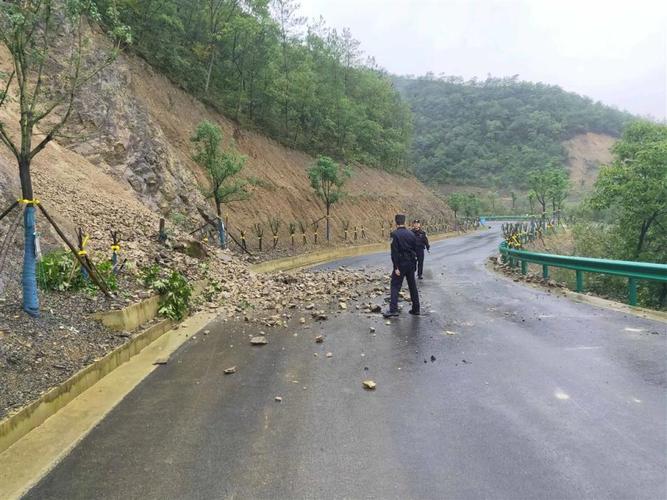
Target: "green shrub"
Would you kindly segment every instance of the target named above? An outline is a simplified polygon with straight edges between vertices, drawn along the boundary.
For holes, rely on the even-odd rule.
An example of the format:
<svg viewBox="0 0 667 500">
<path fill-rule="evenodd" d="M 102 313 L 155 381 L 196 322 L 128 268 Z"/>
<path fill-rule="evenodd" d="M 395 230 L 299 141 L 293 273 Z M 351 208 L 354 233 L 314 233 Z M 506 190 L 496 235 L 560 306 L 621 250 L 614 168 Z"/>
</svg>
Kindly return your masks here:
<svg viewBox="0 0 667 500">
<path fill-rule="evenodd" d="M 92 291 L 96 290 L 96 285 L 90 280 L 84 279 L 81 273 L 81 267 L 78 261 L 71 252 L 62 250 L 57 250 L 44 255 L 37 265 L 37 279 L 38 285 L 42 290 L 59 291 L 77 291 L 85 289 Z M 113 272 L 113 264 L 109 261 L 104 261 L 96 265 L 100 279 L 105 283 L 108 289 L 113 291 L 117 290 L 117 280 L 116 276 Z"/>
<path fill-rule="evenodd" d="M 38 285 L 42 290 L 63 291 L 71 290 L 75 291 L 83 288 L 85 284 L 80 272 L 78 262 L 72 254 L 63 250 L 59 250 L 44 255 L 37 265 L 37 279 Z"/>
<path fill-rule="evenodd" d="M 99 277 L 107 287 L 110 291 L 116 291 L 118 288 L 117 276 L 113 271 L 113 263 L 109 260 L 96 264 L 96 268 L 98 272 Z M 90 281 L 89 284 L 93 284 Z"/>
<path fill-rule="evenodd" d="M 172 271 L 168 277 L 163 279 L 157 279 L 153 282 L 152 287 L 161 296 L 159 313 L 169 318 L 177 321 L 183 319 L 188 312 L 192 293 L 192 288 L 183 274 L 177 271 Z"/>
<path fill-rule="evenodd" d="M 143 285 L 147 288 L 154 288 L 154 283 L 160 278 L 161 270 L 160 266 L 156 264 L 153 264 L 148 266 L 141 269 L 139 274 Z"/>
</svg>

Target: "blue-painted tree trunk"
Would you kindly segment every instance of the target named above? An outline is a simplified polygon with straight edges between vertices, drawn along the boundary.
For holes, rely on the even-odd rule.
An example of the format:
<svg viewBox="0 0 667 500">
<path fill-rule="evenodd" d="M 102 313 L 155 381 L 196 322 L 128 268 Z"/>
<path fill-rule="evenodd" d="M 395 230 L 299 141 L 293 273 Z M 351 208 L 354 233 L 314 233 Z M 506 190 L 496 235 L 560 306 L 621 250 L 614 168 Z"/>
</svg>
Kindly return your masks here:
<svg viewBox="0 0 667 500">
<path fill-rule="evenodd" d="M 24 255 L 22 279 L 23 299 L 23 308 L 31 317 L 39 317 L 39 302 L 37 290 L 36 269 L 37 264 L 36 260 L 35 245 L 36 232 L 35 209 L 34 205 L 26 205 L 24 212 Z"/>
</svg>

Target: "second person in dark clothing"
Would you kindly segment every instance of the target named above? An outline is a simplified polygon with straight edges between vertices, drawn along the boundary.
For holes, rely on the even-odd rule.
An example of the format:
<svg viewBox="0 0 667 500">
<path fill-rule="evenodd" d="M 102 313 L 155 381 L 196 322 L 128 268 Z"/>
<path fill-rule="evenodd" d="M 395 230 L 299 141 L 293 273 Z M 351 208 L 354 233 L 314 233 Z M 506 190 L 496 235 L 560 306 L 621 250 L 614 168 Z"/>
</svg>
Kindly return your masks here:
<svg viewBox="0 0 667 500">
<path fill-rule="evenodd" d="M 425 249 L 430 252 L 430 246 L 426 232 L 422 229 L 420 220 L 414 219 L 412 227 L 412 231 L 415 235 L 417 243 L 416 247 L 417 273 L 418 279 L 423 279 L 424 251 Z"/>
<path fill-rule="evenodd" d="M 397 229 L 392 233 L 391 250 L 391 257 L 393 266 L 393 270 L 391 276 L 391 282 L 390 303 L 389 310 L 384 313 L 384 317 L 393 317 L 399 315 L 398 306 L 398 297 L 404 278 L 406 279 L 408 284 L 412 306 L 409 314 L 420 315 L 420 303 L 416 284 L 415 275 L 417 248 L 417 240 L 413 232 L 405 227 L 405 215 L 399 214 L 395 216 Z"/>
</svg>

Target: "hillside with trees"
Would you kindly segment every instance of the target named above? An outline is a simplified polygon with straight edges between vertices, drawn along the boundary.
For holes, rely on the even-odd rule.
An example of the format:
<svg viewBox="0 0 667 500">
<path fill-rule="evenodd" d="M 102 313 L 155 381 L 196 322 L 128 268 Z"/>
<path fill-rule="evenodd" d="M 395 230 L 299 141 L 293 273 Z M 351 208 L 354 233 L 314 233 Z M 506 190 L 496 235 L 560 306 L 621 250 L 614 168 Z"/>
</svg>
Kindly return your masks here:
<svg viewBox="0 0 667 500">
<path fill-rule="evenodd" d="M 592 132 L 618 137 L 634 116 L 593 101 L 589 98 L 565 91 L 558 86 L 520 81 L 517 77 L 465 81 L 459 77 L 436 77 L 429 75 L 416 79 L 396 76 L 395 85 L 409 104 L 414 114 L 414 136 L 410 159 L 418 176 L 426 182 L 464 184 L 494 188 L 528 189 L 528 171 L 565 167 L 567 155 L 562 143 L 580 134 Z"/>
<path fill-rule="evenodd" d="M 405 170 L 411 132 L 411 113 L 394 88 L 391 79 L 370 59 L 365 61 L 358 42 L 352 38 L 349 30 L 338 31 L 328 28 L 322 20 L 309 26 L 297 13 L 298 4 L 292 0 L 120 0 L 100 0 L 107 24 L 120 20 L 132 29 L 133 39 L 130 48 L 184 89 L 246 128 L 254 128 L 290 147 L 394 171 Z"/>
</svg>

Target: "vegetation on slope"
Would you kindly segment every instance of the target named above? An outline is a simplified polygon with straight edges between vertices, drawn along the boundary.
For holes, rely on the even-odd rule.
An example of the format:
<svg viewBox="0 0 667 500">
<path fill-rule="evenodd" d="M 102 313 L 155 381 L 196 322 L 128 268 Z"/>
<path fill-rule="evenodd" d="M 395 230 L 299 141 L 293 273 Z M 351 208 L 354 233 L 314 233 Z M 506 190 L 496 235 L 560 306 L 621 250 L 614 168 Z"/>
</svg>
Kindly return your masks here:
<svg viewBox="0 0 667 500">
<path fill-rule="evenodd" d="M 437 78 L 429 75 L 416 79 L 395 77 L 397 88 L 409 103 L 414 114 L 414 140 L 411 156 L 417 175 L 423 180 L 431 182 L 465 184 L 499 188 L 528 188 L 527 173 L 536 169 L 563 168 L 567 156 L 561 142 L 581 133 L 595 132 L 618 136 L 633 117 L 585 97 L 565 91 L 557 86 L 519 81 L 517 77 L 465 81 L 459 77 Z"/>
<path fill-rule="evenodd" d="M 390 78 L 371 61 L 363 64 L 358 42 L 345 30 L 341 33 L 326 27 L 322 21 L 306 28 L 304 20 L 296 15 L 297 4 L 290 0 L 100 0 L 107 7 L 132 29 L 134 50 L 189 92 L 204 100 L 240 123 L 257 128 L 287 145 L 307 151 L 396 171 L 405 170 L 411 130 L 411 113 L 394 88 Z"/>
</svg>

